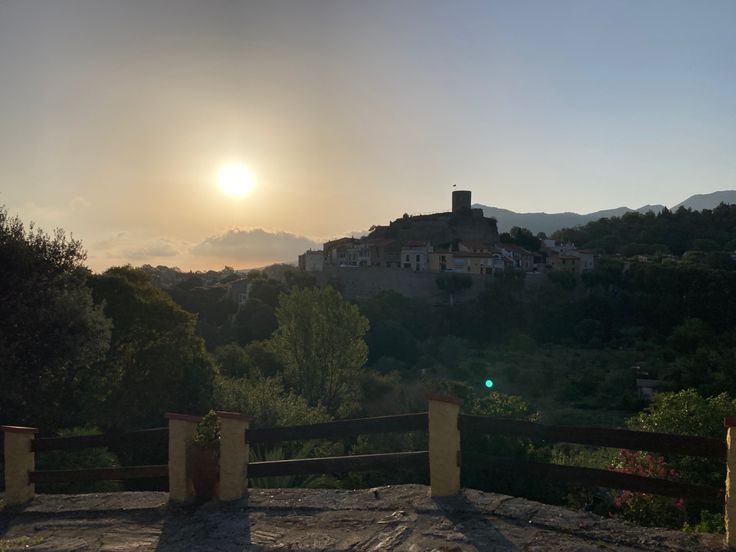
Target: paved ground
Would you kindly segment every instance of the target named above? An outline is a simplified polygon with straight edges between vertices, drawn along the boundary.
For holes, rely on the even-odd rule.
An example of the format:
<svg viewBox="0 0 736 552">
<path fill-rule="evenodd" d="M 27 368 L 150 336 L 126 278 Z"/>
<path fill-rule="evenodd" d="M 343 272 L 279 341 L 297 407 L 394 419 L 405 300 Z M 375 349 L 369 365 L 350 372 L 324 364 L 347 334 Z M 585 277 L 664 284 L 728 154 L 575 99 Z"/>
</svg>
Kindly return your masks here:
<svg viewBox="0 0 736 552">
<path fill-rule="evenodd" d="M 211 502 L 197 509 L 167 507 L 167 493 L 120 493 L 77 495 L 41 495 L 22 510 L 0 512 L 0 552 L 21 551 L 95 551 L 102 552 L 157 551 L 218 552 L 287 550 L 313 552 L 330 550 L 364 552 L 385 550 L 451 552 L 480 551 L 499 552 L 522 551 L 654 551 L 687 552 L 724 550 L 721 537 L 650 529 L 522 499 L 470 490 L 452 499 L 432 500 L 425 486 L 408 485 L 356 491 L 284 489 L 251 489 L 249 501 L 226 506 Z"/>
</svg>

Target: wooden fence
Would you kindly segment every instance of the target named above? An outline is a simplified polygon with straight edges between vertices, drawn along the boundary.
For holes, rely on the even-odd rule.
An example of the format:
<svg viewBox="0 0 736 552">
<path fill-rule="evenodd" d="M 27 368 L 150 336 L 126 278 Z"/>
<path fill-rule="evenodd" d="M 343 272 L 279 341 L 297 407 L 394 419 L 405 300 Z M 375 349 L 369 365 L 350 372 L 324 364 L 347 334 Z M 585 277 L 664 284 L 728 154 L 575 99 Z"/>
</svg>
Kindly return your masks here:
<svg viewBox="0 0 736 552">
<path fill-rule="evenodd" d="M 298 426 L 248 429 L 244 440 L 250 445 L 267 445 L 287 441 L 303 441 L 315 439 L 337 440 L 369 434 L 401 433 L 419 431 L 427 431 L 428 421 L 427 412 L 368 418 L 345 420 Z M 248 463 L 247 472 L 249 478 L 254 478 L 275 476 L 356 472 L 363 471 L 390 471 L 404 468 L 427 472 L 428 468 L 428 451 L 423 451 L 299 459 L 253 462 Z"/>
<path fill-rule="evenodd" d="M 221 441 L 221 477 L 226 449 L 244 451 L 234 464 L 241 477 L 232 480 L 237 488 L 231 496 L 238 498 L 247 486 L 247 479 L 288 475 L 323 474 L 408 469 L 429 475 L 432 493 L 439 495 L 456 494 L 460 487 L 461 467 L 507 475 L 539 478 L 585 486 L 621 489 L 710 503 L 726 503 L 727 543 L 736 544 L 736 508 L 729 505 L 735 493 L 724 487 L 719 488 L 583 467 L 541 463 L 495 456 L 492 450 L 460 452 L 461 435 L 497 435 L 554 443 L 558 442 L 700 457 L 726 463 L 729 473 L 727 479 L 736 487 L 736 477 L 731 476 L 736 460 L 736 451 L 730 450 L 726 440 L 605 428 L 554 426 L 524 421 L 459 414 L 459 401 L 444 396 L 430 396 L 428 412 L 336 421 L 298 426 L 249 429 L 247 419 L 228 413 L 220 413 L 223 417 L 237 419 L 236 442 L 229 448 Z M 169 415 L 169 427 L 87 436 L 35 438 L 33 429 L 4 426 L 6 485 L 21 490 L 5 500 L 10 504 L 33 497 L 33 484 L 169 477 L 171 497 L 186 498 L 186 469 L 182 464 L 181 453 L 199 418 L 183 415 Z M 429 450 L 269 461 L 248 462 L 248 446 L 317 439 L 338 440 L 363 435 L 428 431 Z M 73 450 L 94 447 L 107 447 L 117 450 L 134 447 L 162 445 L 168 441 L 169 450 L 168 465 L 136 466 L 75 470 L 35 471 L 34 454 L 54 450 Z M 175 477 L 184 482 L 176 493 L 172 487 Z M 19 475 L 25 474 L 25 481 L 15 482 Z M 734 428 L 728 427 L 729 442 Z M 732 455 L 735 462 L 725 462 Z"/>
<path fill-rule="evenodd" d="M 553 443 L 565 443 L 653 452 L 671 455 L 683 455 L 707 458 L 722 462 L 726 460 L 726 443 L 722 440 L 709 438 L 617 429 L 585 427 L 551 426 L 525 421 L 487 417 L 459 415 L 460 432 L 491 435 L 503 435 Z M 470 452 L 463 452 L 463 466 L 481 467 L 490 473 L 512 474 L 521 477 L 534 477 L 592 487 L 605 487 L 693 500 L 708 503 L 723 503 L 725 489 L 599 469 L 533 462 Z"/>
</svg>

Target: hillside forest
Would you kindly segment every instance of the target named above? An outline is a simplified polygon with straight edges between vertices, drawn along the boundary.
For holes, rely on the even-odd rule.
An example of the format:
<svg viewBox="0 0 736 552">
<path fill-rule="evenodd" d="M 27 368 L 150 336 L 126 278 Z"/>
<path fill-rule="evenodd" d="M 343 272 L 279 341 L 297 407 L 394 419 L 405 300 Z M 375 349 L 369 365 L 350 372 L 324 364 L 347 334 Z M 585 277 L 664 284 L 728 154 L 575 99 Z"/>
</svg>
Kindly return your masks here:
<svg viewBox="0 0 736 552">
<path fill-rule="evenodd" d="M 60 230 L 48 234 L 0 211 L 0 423 L 37 426 L 44 435 L 162 427 L 164 411 L 201 414 L 213 408 L 253 415 L 253 426 L 265 427 L 426 410 L 425 393 L 439 390 L 462 398 L 464 412 L 539 421 L 552 424 L 618 427 L 723 438 L 723 416 L 736 414 L 736 262 L 736 206 L 721 206 L 712 210 L 630 214 L 560 231 L 553 237 L 610 255 L 582 277 L 551 273 L 539 284 L 528 286 L 523 272 L 507 271 L 492 277 L 476 301 L 436 305 L 387 291 L 357 305 L 345 300 L 337 287 L 318 288 L 310 275 L 285 264 L 241 273 L 231 269 L 190 274 L 164 267 L 113 267 L 98 275 L 86 268 L 84 246 Z M 582 489 L 546 481 L 497 480 L 469 471 L 465 485 L 587 509 L 644 524 L 717 531 L 719 510 L 676 500 L 601 489 Z M 723 485 L 724 466 L 692 459 L 499 438 L 473 441 L 466 446 L 509 456 L 656 475 L 696 483 Z M 422 435 L 408 434 L 330 442 L 314 441 L 252 451 L 255 458 L 266 459 L 408 450 L 422 445 Z M 53 468 L 155 463 L 166 450 L 97 450 L 39 455 L 40 467 Z M 423 481 L 413 473 L 366 473 L 343 476 L 294 477 L 252 482 L 260 486 L 333 486 L 346 488 Z M 519 229 L 504 238 L 533 246 L 541 237 Z M 636 385 L 642 379 L 657 381 L 656 393 L 650 401 Z M 230 292 L 237 281 L 248 286 L 246 301 Z M 127 488 L 160 487 L 165 482 L 129 483 Z M 665 262 L 670 255 L 683 255 L 680 262 Z M 59 485 L 41 491 L 69 491 Z M 120 483 L 95 486 L 120 488 Z"/>
</svg>

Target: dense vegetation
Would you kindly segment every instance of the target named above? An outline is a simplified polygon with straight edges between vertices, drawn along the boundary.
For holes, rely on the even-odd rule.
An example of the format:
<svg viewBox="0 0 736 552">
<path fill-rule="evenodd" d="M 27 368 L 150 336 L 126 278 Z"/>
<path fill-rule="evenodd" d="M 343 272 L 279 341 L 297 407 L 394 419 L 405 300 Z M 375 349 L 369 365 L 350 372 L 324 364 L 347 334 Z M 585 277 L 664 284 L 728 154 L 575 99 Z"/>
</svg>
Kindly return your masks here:
<svg viewBox="0 0 736 552">
<path fill-rule="evenodd" d="M 463 398 L 465 412 L 515 417 L 553 423 L 619 426 L 721 437 L 722 415 L 736 411 L 736 335 L 731 314 L 736 311 L 736 272 L 716 263 L 686 262 L 680 264 L 603 262 L 580 279 L 562 273 L 526 279 L 523 273 L 508 272 L 488 280 L 487 289 L 473 302 L 457 303 L 451 300 L 459 281 L 437 280 L 448 300 L 440 305 L 387 292 L 354 306 L 342 298 L 338 290 L 317 288 L 313 278 L 290 267 L 250 272 L 244 277 L 233 270 L 185 275 L 166 269 L 115 267 L 95 276 L 85 268 L 82 245 L 59 232 L 48 236 L 0 212 L 0 422 L 41 426 L 43 432 L 102 430 L 161 426 L 163 411 L 202 413 L 213 407 L 248 413 L 261 426 L 316 422 L 336 418 L 423 410 L 427 390 L 445 390 Z M 560 235 L 584 245 L 624 252 L 627 244 L 664 243 L 671 253 L 701 245 L 689 238 L 668 241 L 675 228 L 688 228 L 700 216 L 702 234 L 717 242 L 712 251 L 727 248 L 735 236 L 733 208 L 720 207 L 713 211 L 634 215 L 593 223 Z M 670 500 L 561 487 L 548 482 L 498 481 L 467 469 L 467 484 L 612 513 L 643 523 L 708 527 L 713 514 Z M 511 439 L 469 439 L 465 446 L 520 457 L 630 471 L 648 469 L 697 482 L 721 484 L 721 468 L 712 464 L 568 446 L 542 446 Z M 257 458 L 407 450 L 424 445 L 422 435 L 351 439 L 338 443 L 310 442 L 252 451 Z M 151 463 L 158 451 L 96 452 L 90 456 L 51 455 L 40 460 L 45 467 L 62 467 L 66 462 Z M 255 484 L 362 485 L 412 481 L 413 474 L 368 474 L 343 478 L 284 478 Z M 636 377 L 659 379 L 661 393 L 648 405 L 637 393 Z M 527 230 L 516 229 L 504 240 L 534 249 L 540 243 Z M 248 292 L 241 297 L 229 292 L 230 284 Z M 493 380 L 492 393 L 482 383 Z"/>
<path fill-rule="evenodd" d="M 721 205 L 711 210 L 695 211 L 681 207 L 675 212 L 665 209 L 657 215 L 650 211 L 644 215 L 633 211 L 620 217 L 603 218 L 580 227 L 558 231 L 552 237 L 564 241 L 574 242 L 579 247 L 599 249 L 608 253 L 619 253 L 625 255 L 652 254 L 666 254 L 681 255 L 687 251 L 716 252 L 723 251 L 732 252 L 736 251 L 736 205 Z"/>
</svg>

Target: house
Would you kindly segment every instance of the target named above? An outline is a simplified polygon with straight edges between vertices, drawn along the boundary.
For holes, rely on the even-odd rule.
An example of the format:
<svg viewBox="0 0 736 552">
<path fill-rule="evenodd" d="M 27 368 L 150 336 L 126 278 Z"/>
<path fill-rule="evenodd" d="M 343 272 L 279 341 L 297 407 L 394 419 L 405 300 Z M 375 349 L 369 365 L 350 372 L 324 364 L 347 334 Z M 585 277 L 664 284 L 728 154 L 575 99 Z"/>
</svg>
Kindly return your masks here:
<svg viewBox="0 0 736 552">
<path fill-rule="evenodd" d="M 462 252 L 485 253 L 489 253 L 493 252 L 493 246 L 489 243 L 481 241 L 462 240 L 457 242 L 455 249 L 458 251 Z"/>
<path fill-rule="evenodd" d="M 298 265 L 300 269 L 309 272 L 322 272 L 324 268 L 324 252 L 320 250 L 315 251 L 309 250 L 298 257 Z"/>
<path fill-rule="evenodd" d="M 548 264 L 553 271 L 558 271 L 565 272 L 577 275 L 579 271 L 580 259 L 578 256 L 569 254 L 553 254 L 548 255 Z"/>
<path fill-rule="evenodd" d="M 443 250 L 445 251 L 436 251 L 429 254 L 429 270 L 432 272 L 449 272 L 475 274 L 491 274 L 497 270 L 503 270 L 504 262 L 499 255 L 492 253 L 487 253 Z"/>
<path fill-rule="evenodd" d="M 397 240 L 384 238 L 385 239 L 370 239 L 363 241 L 368 248 L 369 265 L 374 267 L 395 268 L 399 268 L 401 261 L 401 245 Z"/>
<path fill-rule="evenodd" d="M 349 252 L 353 246 L 359 242 L 359 239 L 345 237 L 326 242 L 323 246 L 325 264 L 329 264 L 335 266 L 340 266 L 349 265 Z"/>
<path fill-rule="evenodd" d="M 577 255 L 580 259 L 580 264 L 578 268 L 581 272 L 586 271 L 594 270 L 596 257 L 595 253 L 591 250 L 582 249 L 578 249 L 572 254 Z"/>
<path fill-rule="evenodd" d="M 426 271 L 428 268 L 428 259 L 429 255 L 433 250 L 432 246 L 428 241 L 412 240 L 405 243 L 401 250 L 401 267 L 405 269 L 410 269 L 416 271 Z"/>
<path fill-rule="evenodd" d="M 227 294 L 230 300 L 236 303 L 239 309 L 240 308 L 247 303 L 251 289 L 252 284 L 252 280 L 246 278 L 242 278 L 227 284 Z"/>
<path fill-rule="evenodd" d="M 365 241 L 360 240 L 346 246 L 346 259 L 340 266 L 366 267 L 370 265 L 370 254 L 369 247 Z"/>
<path fill-rule="evenodd" d="M 514 244 L 500 244 L 496 246 L 496 250 L 504 256 L 512 260 L 513 262 L 513 267 L 528 272 L 534 271 L 535 265 L 535 255 L 533 252 Z"/>
</svg>

